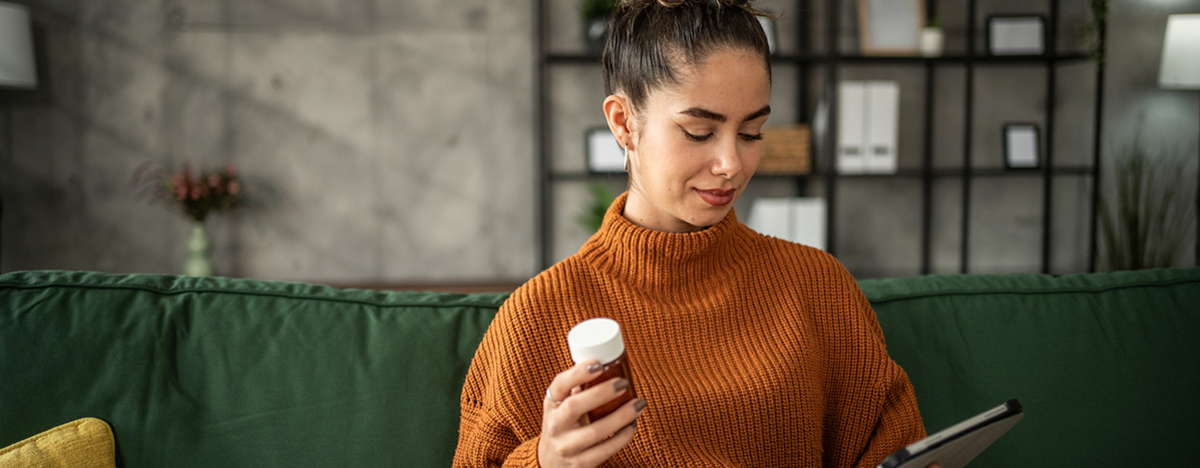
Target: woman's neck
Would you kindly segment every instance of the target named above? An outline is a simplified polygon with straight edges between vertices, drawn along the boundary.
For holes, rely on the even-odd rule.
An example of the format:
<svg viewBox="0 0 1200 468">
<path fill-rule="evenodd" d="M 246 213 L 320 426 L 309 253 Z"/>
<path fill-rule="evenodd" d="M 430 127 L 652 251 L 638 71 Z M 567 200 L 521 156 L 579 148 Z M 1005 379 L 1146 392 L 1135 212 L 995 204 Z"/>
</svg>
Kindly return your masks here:
<svg viewBox="0 0 1200 468">
<path fill-rule="evenodd" d="M 747 238 L 748 230 L 738 222 L 732 210 L 722 222 L 698 232 L 683 233 L 663 232 L 639 226 L 622 214 L 626 212 L 629 193 L 618 196 L 606 214 L 600 230 L 587 241 L 578 254 L 584 260 L 612 277 L 642 289 L 665 293 L 675 291 L 682 295 L 695 294 L 692 290 L 697 275 L 705 277 L 724 277 L 731 274 L 745 261 L 744 252 L 738 248 Z"/>
<path fill-rule="evenodd" d="M 621 215 L 636 226 L 660 232 L 673 233 L 685 233 L 701 231 L 710 226 L 699 226 L 691 224 L 675 216 L 668 211 L 652 203 L 649 198 L 633 187 L 628 193 L 628 198 Z"/>
</svg>

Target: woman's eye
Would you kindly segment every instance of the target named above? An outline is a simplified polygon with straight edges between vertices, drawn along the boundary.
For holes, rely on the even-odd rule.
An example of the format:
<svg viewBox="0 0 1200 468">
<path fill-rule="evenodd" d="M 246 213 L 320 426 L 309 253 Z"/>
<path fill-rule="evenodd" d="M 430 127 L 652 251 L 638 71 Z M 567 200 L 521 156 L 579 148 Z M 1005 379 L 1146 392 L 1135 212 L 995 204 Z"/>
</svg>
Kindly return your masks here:
<svg viewBox="0 0 1200 468">
<path fill-rule="evenodd" d="M 758 141 L 763 139 L 763 133 L 752 134 L 748 134 L 742 133 L 741 136 L 744 140 L 751 141 Z"/>
<path fill-rule="evenodd" d="M 685 136 L 692 141 L 701 142 L 709 139 L 714 134 L 710 133 L 705 135 L 696 135 L 686 131 L 684 131 Z"/>
</svg>

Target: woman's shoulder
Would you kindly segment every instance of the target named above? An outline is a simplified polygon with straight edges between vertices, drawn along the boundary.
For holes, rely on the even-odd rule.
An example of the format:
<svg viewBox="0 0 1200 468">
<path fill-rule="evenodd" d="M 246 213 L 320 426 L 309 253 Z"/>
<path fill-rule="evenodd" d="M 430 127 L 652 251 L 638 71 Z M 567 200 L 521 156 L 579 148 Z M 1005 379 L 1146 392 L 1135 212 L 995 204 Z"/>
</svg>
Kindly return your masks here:
<svg viewBox="0 0 1200 468">
<path fill-rule="evenodd" d="M 574 292 L 583 289 L 587 289 L 586 284 L 592 275 L 587 264 L 576 255 L 559 262 L 538 274 L 516 289 L 505 304 L 511 303 L 515 306 L 524 306 L 532 303 L 563 300 Z"/>
<path fill-rule="evenodd" d="M 748 269 L 756 279 L 773 285 L 788 284 L 786 289 L 770 289 L 773 293 L 791 295 L 806 303 L 810 313 L 826 317 L 835 322 L 843 320 L 857 320 L 864 310 L 870 310 L 867 301 L 853 276 L 833 255 L 814 247 L 756 233 L 751 231 L 749 248 L 755 251 L 749 256 L 753 262 Z"/>
<path fill-rule="evenodd" d="M 498 360 L 495 366 L 513 372 L 531 375 L 544 373 L 548 366 L 569 366 L 569 357 L 565 351 L 565 336 L 573 322 L 561 312 L 572 294 L 567 288 L 572 288 L 571 282 L 563 279 L 570 277 L 573 266 L 567 262 L 560 262 L 531 279 L 515 290 L 501 306 L 488 328 L 475 360 Z"/>
<path fill-rule="evenodd" d="M 517 327 L 527 331 L 538 330 L 557 330 L 564 327 L 562 310 L 591 288 L 588 285 L 592 276 L 586 264 L 573 256 L 554 265 L 535 276 L 514 291 L 501 307 L 496 317 L 497 324 L 504 327 Z"/>
</svg>

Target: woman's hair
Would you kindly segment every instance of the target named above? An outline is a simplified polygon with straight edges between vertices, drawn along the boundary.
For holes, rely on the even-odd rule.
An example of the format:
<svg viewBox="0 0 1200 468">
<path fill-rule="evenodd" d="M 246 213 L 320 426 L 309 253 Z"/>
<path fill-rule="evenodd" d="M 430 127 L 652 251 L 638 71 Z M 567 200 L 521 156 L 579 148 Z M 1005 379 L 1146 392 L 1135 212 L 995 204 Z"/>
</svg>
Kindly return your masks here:
<svg viewBox="0 0 1200 468">
<path fill-rule="evenodd" d="M 698 65 L 718 50 L 743 49 L 759 54 L 770 77 L 770 53 L 767 39 L 757 17 L 767 15 L 751 6 L 752 0 L 622 0 L 612 18 L 602 59 L 606 94 L 623 92 L 636 110 L 641 109 L 650 91 L 665 85 L 679 83 L 680 72 Z"/>
</svg>

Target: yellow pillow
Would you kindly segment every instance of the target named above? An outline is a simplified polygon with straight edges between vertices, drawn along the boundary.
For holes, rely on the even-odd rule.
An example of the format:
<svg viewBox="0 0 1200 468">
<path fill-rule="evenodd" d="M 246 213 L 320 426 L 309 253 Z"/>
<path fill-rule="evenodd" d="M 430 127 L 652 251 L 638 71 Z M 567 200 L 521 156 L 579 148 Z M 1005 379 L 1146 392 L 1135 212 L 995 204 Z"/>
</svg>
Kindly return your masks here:
<svg viewBox="0 0 1200 468">
<path fill-rule="evenodd" d="M 110 428 L 104 421 L 94 418 L 83 418 L 54 428 L 0 450 L 0 468 L 17 467 L 63 467 L 86 468 L 115 468 L 115 448 L 114 439 Z"/>
</svg>

